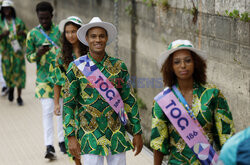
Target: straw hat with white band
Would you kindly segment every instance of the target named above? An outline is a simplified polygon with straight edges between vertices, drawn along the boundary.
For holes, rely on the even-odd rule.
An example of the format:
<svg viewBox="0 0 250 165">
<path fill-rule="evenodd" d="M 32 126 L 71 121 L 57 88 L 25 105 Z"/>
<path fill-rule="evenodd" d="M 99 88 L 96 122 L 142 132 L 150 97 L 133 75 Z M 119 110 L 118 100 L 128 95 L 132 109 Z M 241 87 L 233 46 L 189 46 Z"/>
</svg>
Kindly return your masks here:
<svg viewBox="0 0 250 165">
<path fill-rule="evenodd" d="M 84 45 L 88 46 L 88 44 L 85 37 L 86 37 L 87 31 L 91 28 L 96 27 L 100 27 L 106 30 L 107 32 L 108 38 L 107 45 L 111 43 L 116 37 L 117 33 L 116 27 L 112 24 L 107 22 L 103 22 L 99 17 L 93 17 L 89 23 L 84 25 L 80 28 L 78 29 L 77 34 L 78 38 Z"/>
<path fill-rule="evenodd" d="M 168 47 L 167 51 L 163 52 L 160 56 L 158 60 L 158 65 L 159 69 L 161 69 L 163 64 L 164 64 L 166 60 L 169 56 L 170 55 L 175 52 L 179 50 L 189 50 L 195 53 L 204 59 L 206 59 L 206 53 L 204 51 L 194 48 L 193 44 L 188 40 L 176 40 L 172 42 Z"/>
<path fill-rule="evenodd" d="M 2 3 L 2 7 L 13 7 L 14 9 L 14 3 L 10 0 L 4 0 Z"/>
<path fill-rule="evenodd" d="M 79 17 L 75 16 L 71 16 L 67 18 L 62 20 L 61 22 L 60 20 L 59 27 L 60 32 L 63 32 L 64 31 L 64 27 L 66 23 L 71 22 L 78 25 L 82 26 L 83 22 L 82 21 Z"/>
</svg>

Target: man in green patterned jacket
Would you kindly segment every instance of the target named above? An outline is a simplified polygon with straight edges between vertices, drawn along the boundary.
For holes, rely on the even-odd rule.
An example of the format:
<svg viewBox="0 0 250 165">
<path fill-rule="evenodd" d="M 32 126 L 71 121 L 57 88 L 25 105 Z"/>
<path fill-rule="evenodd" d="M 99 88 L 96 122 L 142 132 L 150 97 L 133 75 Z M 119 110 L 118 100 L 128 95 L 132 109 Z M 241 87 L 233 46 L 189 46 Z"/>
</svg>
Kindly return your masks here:
<svg viewBox="0 0 250 165">
<path fill-rule="evenodd" d="M 105 51 L 106 44 L 111 43 L 115 38 L 117 34 L 115 26 L 109 23 L 101 21 L 99 17 L 95 17 L 87 24 L 82 26 L 77 33 L 78 37 L 81 42 L 89 47 L 89 53 L 83 57 L 89 58 L 101 72 L 113 85 L 119 93 L 124 103 L 124 108 L 127 114 L 132 127 L 133 139 L 133 145 L 130 141 L 126 133 L 125 127 L 122 123 L 118 115 L 105 99 L 98 91 L 88 80 L 86 76 L 81 72 L 74 62 L 69 65 L 67 73 L 67 81 L 69 88 L 64 101 L 64 123 L 66 136 L 68 137 L 69 141 L 68 147 L 71 154 L 79 159 L 82 154 L 82 159 L 85 165 L 102 165 L 104 157 L 106 157 L 108 164 L 117 164 L 122 165 L 126 164 L 126 157 L 125 152 L 131 149 L 136 150 L 135 156 L 140 153 L 143 145 L 141 134 L 142 133 L 137 103 L 130 82 L 129 74 L 126 65 L 120 60 L 116 58 L 108 56 Z M 80 58 L 74 61 L 79 61 L 81 57 Z"/>
<path fill-rule="evenodd" d="M 37 74 L 36 85 L 35 96 L 40 99 L 41 105 L 42 103 L 43 115 L 44 138 L 45 146 L 47 147 L 45 155 L 45 158 L 51 159 L 55 159 L 55 151 L 53 145 L 53 118 L 54 102 L 53 98 L 54 94 L 53 89 L 54 85 L 48 81 L 49 69 L 50 63 L 55 59 L 57 54 L 59 50 L 57 45 L 59 45 L 60 33 L 58 27 L 52 23 L 53 12 L 53 8 L 50 3 L 46 2 L 41 2 L 36 5 L 36 10 L 40 25 L 34 28 L 28 33 L 26 42 L 27 48 L 26 52 L 27 54 L 27 60 L 30 62 L 35 62 L 37 66 Z M 62 121 L 62 115 L 57 117 L 57 123 L 58 139 L 60 148 L 62 152 L 66 153 L 64 141 L 64 137 Z"/>
</svg>

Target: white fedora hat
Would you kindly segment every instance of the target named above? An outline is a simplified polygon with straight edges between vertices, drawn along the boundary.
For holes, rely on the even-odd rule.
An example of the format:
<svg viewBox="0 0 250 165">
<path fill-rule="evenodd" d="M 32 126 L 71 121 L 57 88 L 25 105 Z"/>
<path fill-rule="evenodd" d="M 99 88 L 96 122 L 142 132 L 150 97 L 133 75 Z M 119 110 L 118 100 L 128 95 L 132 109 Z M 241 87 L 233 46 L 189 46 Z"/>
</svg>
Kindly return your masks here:
<svg viewBox="0 0 250 165">
<path fill-rule="evenodd" d="M 168 47 L 167 51 L 163 52 L 160 56 L 157 63 L 160 70 L 162 67 L 162 66 L 165 62 L 168 57 L 173 53 L 179 50 L 184 50 L 182 49 L 189 50 L 195 53 L 204 59 L 206 59 L 206 52 L 203 51 L 198 49 L 194 48 L 193 44 L 188 40 L 176 40 L 172 42 Z"/>
<path fill-rule="evenodd" d="M 116 27 L 112 24 L 107 22 L 103 22 L 99 17 L 93 17 L 89 23 L 84 25 L 80 28 L 78 29 L 77 34 L 78 38 L 84 45 L 89 46 L 87 41 L 86 40 L 86 34 L 89 29 L 95 27 L 100 27 L 106 30 L 107 32 L 108 38 L 107 45 L 111 43 L 115 38 L 117 34 L 117 32 Z"/>
<path fill-rule="evenodd" d="M 14 3 L 10 0 L 4 0 L 2 3 L 2 7 L 13 7 L 14 9 Z"/>
<path fill-rule="evenodd" d="M 68 18 L 64 19 L 61 21 L 60 20 L 59 27 L 60 32 L 63 32 L 64 31 L 64 27 L 66 23 L 71 22 L 78 25 L 82 26 L 83 22 L 82 21 L 79 17 L 75 16 L 69 16 Z"/>
</svg>

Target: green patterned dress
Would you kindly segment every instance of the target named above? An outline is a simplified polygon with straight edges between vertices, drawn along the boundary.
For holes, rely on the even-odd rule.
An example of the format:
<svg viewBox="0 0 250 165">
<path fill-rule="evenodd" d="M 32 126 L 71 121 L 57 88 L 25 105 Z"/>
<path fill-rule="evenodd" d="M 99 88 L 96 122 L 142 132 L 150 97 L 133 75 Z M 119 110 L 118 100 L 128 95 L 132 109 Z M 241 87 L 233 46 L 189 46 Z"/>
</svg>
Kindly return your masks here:
<svg viewBox="0 0 250 165">
<path fill-rule="evenodd" d="M 14 35 L 13 23 L 11 20 L 10 22 L 6 21 L 7 25 L 8 23 L 8 28 L 10 32 L 8 36 L 4 37 L 1 41 L 2 64 L 2 69 L 4 78 L 8 87 L 14 88 L 15 87 L 20 88 L 24 88 L 25 86 L 26 77 L 25 58 L 25 50 L 24 52 L 26 37 L 24 36 Z M 16 32 L 22 31 L 27 32 L 24 22 L 20 19 L 19 18 L 15 18 Z M 21 45 L 21 50 L 14 52 L 14 50 L 11 44 L 11 40 L 18 40 L 20 47 Z M 0 21 L 0 32 L 1 34 L 4 30 L 8 30 L 6 28 L 5 21 Z"/>
<path fill-rule="evenodd" d="M 193 92 L 193 97 L 192 110 L 197 119 L 203 128 L 208 138 L 210 143 L 213 144 L 216 150 L 219 150 L 226 141 L 226 140 L 232 136 L 235 132 L 232 116 L 225 98 L 219 90 L 215 86 L 207 84 L 205 85 L 201 85 L 194 83 Z M 165 155 L 169 155 L 168 164 L 200 164 L 199 160 L 196 157 L 193 152 L 184 141 L 165 115 L 158 103 L 154 102 L 154 105 L 152 111 L 152 124 L 151 141 L 150 145 L 153 149 L 161 152 Z"/>
<path fill-rule="evenodd" d="M 36 84 L 35 95 L 38 98 L 53 98 L 54 96 L 54 92 L 53 90 L 54 84 L 52 83 L 48 80 L 50 73 L 49 69 L 50 67 L 51 62 L 55 59 L 60 50 L 51 45 L 51 49 L 45 54 L 41 56 L 42 57 L 37 56 L 37 51 L 38 47 L 42 46 L 43 43 L 49 43 L 49 42 L 46 38 L 40 31 L 38 27 L 35 27 L 28 33 L 27 38 L 26 45 L 27 49 L 26 51 L 27 55 L 26 56 L 28 61 L 31 62 L 36 62 L 37 72 Z M 58 46 L 59 44 L 60 36 L 60 32 L 58 28 L 59 27 L 52 24 L 51 30 L 46 34 L 49 36 Z M 40 24 L 39 27 L 43 27 Z M 43 28 L 42 29 L 45 31 Z"/>
<path fill-rule="evenodd" d="M 50 74 L 48 80 L 52 83 L 62 87 L 61 90 L 61 95 L 64 99 L 65 97 L 66 90 L 68 90 L 68 83 L 66 83 L 66 74 L 67 68 L 66 64 L 64 64 L 62 57 L 62 55 L 61 50 L 60 50 L 55 60 L 52 61 L 50 65 L 50 70 L 49 68 Z M 72 55 L 74 60 L 76 57 L 74 53 Z"/>
<path fill-rule="evenodd" d="M 96 89 L 91 87 L 91 85 L 74 63 L 70 63 L 66 76 L 69 83 L 69 89 L 64 100 L 64 123 L 66 136 L 76 136 L 80 144 L 81 148 L 82 154 L 108 155 L 109 151 L 113 154 L 124 152 L 129 150 L 133 147 L 126 133 L 125 126 L 122 125 L 118 116 L 116 113 L 103 98 Z M 142 133 L 137 103 L 132 89 L 130 85 L 129 73 L 125 64 L 119 59 L 111 57 L 106 54 L 101 62 L 96 61 L 88 54 L 89 58 L 93 61 L 103 74 L 112 82 L 119 92 L 124 102 L 124 107 L 129 119 L 132 128 L 133 135 Z M 115 81 L 118 79 L 123 81 Z"/>
<path fill-rule="evenodd" d="M 62 58 L 62 54 L 60 53 L 59 53 L 56 58 L 56 59 L 51 62 L 50 67 L 50 74 L 48 80 L 52 83 L 62 87 L 61 90 L 61 94 L 59 94 L 63 97 L 61 98 L 65 98 L 65 94 L 69 87 L 68 88 L 69 83 L 65 83 L 67 82 L 66 79 L 67 79 L 66 76 L 67 67 L 64 63 Z M 65 146 L 67 150 L 67 154 L 71 157 L 72 157 L 68 149 L 68 141 L 67 136 L 64 137 L 65 141 Z M 75 59 L 75 56 L 73 52 L 73 59 Z M 61 53 L 61 50 L 60 51 Z"/>
</svg>

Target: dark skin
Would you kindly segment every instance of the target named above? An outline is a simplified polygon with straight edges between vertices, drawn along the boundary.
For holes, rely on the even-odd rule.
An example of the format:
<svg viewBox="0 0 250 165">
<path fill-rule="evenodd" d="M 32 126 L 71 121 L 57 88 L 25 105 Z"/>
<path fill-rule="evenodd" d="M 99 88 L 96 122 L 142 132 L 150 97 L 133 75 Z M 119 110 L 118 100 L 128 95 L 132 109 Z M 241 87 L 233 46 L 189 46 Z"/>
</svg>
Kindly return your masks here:
<svg viewBox="0 0 250 165">
<path fill-rule="evenodd" d="M 163 158 L 164 156 L 162 152 L 155 150 L 154 151 L 154 165 L 161 165 L 162 163 Z"/>
<path fill-rule="evenodd" d="M 90 29 L 89 29 L 87 34 L 86 37 L 86 41 L 88 42 L 89 46 L 89 50 L 90 54 L 96 61 L 100 62 L 104 58 L 105 54 L 106 43 L 108 39 L 108 37 L 106 31 L 102 28 L 98 27 L 94 27 Z M 80 152 L 81 154 L 80 145 L 75 136 L 69 136 L 68 138 L 69 142 L 68 144 L 69 150 L 72 155 L 77 158 L 80 158 Z M 135 136 L 134 134 L 133 140 L 132 142 L 134 147 L 133 152 L 136 151 L 134 155 L 137 156 L 141 151 L 143 146 L 143 142 L 141 134 L 136 134 Z"/>
<path fill-rule="evenodd" d="M 11 20 L 12 18 L 11 10 L 10 7 L 4 7 L 2 8 L 4 15 L 5 13 L 5 16 L 7 20 Z M 8 31 L 10 30 L 4 30 L 2 34 L 0 35 L 0 39 L 1 39 L 8 36 L 10 32 Z"/>
<path fill-rule="evenodd" d="M 175 75 L 176 75 L 180 90 L 185 99 L 188 103 L 190 107 L 192 106 L 193 90 L 193 84 L 194 62 L 190 51 L 188 50 L 180 50 L 173 53 L 173 60 L 172 64 Z M 154 165 L 160 165 L 162 164 L 163 156 L 164 156 L 162 152 L 155 150 L 154 151 Z"/>
<path fill-rule="evenodd" d="M 52 23 L 53 14 L 48 11 L 39 11 L 38 10 L 37 15 L 39 22 L 44 29 L 45 31 L 46 32 L 50 31 Z M 46 52 L 50 50 L 50 47 L 48 46 L 40 46 L 37 50 L 37 56 L 41 56 L 45 54 Z"/>
</svg>

